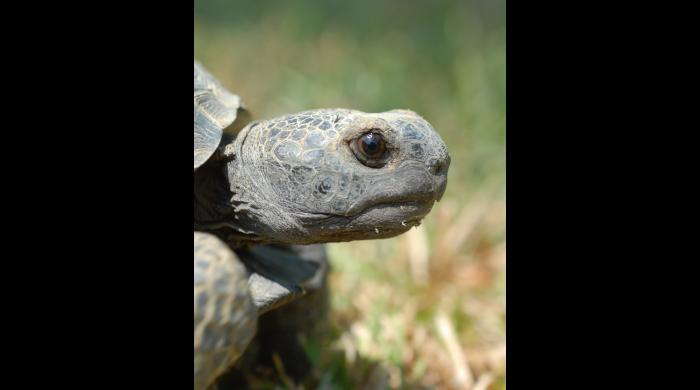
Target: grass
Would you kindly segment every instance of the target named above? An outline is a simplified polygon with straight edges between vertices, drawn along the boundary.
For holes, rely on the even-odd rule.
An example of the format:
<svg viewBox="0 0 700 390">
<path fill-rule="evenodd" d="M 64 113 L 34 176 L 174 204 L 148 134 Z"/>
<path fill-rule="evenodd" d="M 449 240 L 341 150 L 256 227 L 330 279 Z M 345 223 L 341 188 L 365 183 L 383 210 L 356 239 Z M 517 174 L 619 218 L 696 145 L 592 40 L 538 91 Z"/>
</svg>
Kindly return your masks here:
<svg viewBox="0 0 700 390">
<path fill-rule="evenodd" d="M 425 117 L 442 134 L 452 158 L 446 194 L 419 228 L 392 239 L 328 245 L 333 269 L 330 281 L 332 308 L 328 331 L 320 337 L 303 341 L 315 367 L 309 381 L 299 385 L 283 379 L 273 382 L 260 379 L 257 388 L 318 388 L 325 389 L 374 388 L 505 389 L 505 1 L 352 1 L 236 2 L 210 0 L 195 3 L 195 56 L 230 89 L 240 95 L 257 119 L 319 107 L 347 107 L 375 113 L 395 108 L 410 108 Z"/>
</svg>

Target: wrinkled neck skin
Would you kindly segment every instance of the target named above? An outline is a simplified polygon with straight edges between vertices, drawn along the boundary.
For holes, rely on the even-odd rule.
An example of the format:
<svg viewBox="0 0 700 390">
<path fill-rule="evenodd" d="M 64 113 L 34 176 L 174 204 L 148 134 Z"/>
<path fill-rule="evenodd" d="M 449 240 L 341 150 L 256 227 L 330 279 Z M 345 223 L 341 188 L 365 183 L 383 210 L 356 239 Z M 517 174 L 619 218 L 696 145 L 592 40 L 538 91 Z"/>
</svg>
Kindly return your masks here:
<svg viewBox="0 0 700 390">
<path fill-rule="evenodd" d="M 419 224 L 445 190 L 450 158 L 444 143 L 429 123 L 411 111 L 397 110 L 375 114 L 343 109 L 325 109 L 298 113 L 265 121 L 253 122 L 243 129 L 236 139 L 219 149 L 219 163 L 195 173 L 195 228 L 216 233 L 234 247 L 252 243 L 275 244 L 307 244 L 393 237 Z M 366 166 L 356 140 L 369 132 L 381 135 L 387 148 L 378 166 Z"/>
</svg>

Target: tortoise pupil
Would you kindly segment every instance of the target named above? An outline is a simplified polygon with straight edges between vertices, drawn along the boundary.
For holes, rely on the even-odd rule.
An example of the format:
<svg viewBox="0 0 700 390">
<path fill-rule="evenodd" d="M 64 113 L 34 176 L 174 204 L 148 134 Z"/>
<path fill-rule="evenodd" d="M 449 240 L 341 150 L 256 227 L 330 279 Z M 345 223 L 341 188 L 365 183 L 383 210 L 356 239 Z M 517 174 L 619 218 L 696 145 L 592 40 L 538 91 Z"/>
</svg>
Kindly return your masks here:
<svg viewBox="0 0 700 390">
<path fill-rule="evenodd" d="M 373 158 L 379 157 L 383 154 L 384 150 L 384 141 L 380 134 L 373 133 L 367 133 L 360 138 L 359 142 L 361 151 L 368 157 Z"/>
</svg>

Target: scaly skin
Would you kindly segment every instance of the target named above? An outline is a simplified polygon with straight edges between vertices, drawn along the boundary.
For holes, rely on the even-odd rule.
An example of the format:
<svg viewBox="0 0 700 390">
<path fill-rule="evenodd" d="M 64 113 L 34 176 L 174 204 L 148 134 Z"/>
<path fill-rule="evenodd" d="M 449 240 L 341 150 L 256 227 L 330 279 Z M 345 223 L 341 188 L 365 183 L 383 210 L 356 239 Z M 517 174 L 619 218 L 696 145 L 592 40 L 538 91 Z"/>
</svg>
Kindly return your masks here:
<svg viewBox="0 0 700 390">
<path fill-rule="evenodd" d="M 195 228 L 214 232 L 231 245 L 236 246 L 242 243 L 269 244 L 307 244 L 393 237 L 417 225 L 442 195 L 445 189 L 450 159 L 445 144 L 429 123 L 411 111 L 397 110 L 375 114 L 343 109 L 322 109 L 249 124 L 232 143 L 226 144 L 220 158 L 225 160 L 226 183 L 201 189 L 198 197 L 210 199 L 195 210 Z M 357 157 L 357 139 L 370 131 L 380 134 L 386 142 L 386 155 L 379 161 L 385 165 L 378 168 L 366 166 Z"/>
</svg>

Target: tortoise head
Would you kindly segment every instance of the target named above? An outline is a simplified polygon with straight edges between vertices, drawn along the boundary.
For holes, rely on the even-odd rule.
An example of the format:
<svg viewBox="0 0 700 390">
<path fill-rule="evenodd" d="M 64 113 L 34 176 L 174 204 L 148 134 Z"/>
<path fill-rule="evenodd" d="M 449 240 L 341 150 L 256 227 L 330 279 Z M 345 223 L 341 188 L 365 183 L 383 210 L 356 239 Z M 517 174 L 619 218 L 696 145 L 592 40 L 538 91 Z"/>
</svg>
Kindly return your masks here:
<svg viewBox="0 0 700 390">
<path fill-rule="evenodd" d="M 304 112 L 249 124 L 223 151 L 238 231 L 256 242 L 302 244 L 392 237 L 418 225 L 445 191 L 450 158 L 445 144 L 430 124 L 412 111 L 398 110 L 372 114 L 344 109 L 324 109 Z"/>
</svg>

